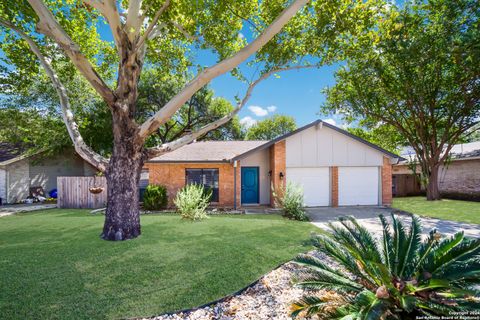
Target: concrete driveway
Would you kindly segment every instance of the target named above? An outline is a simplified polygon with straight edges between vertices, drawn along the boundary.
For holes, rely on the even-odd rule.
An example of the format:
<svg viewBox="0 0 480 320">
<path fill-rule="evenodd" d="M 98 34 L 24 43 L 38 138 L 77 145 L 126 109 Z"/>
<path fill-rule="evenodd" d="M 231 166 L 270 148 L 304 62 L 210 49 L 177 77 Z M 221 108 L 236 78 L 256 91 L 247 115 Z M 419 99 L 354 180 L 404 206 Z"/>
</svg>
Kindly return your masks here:
<svg viewBox="0 0 480 320">
<path fill-rule="evenodd" d="M 367 207 L 360 206 L 356 207 L 347 207 L 331 208 L 325 207 L 311 208 L 307 208 L 307 212 L 313 224 L 323 229 L 328 229 L 328 222 L 335 222 L 341 216 L 354 216 L 359 222 L 369 230 L 377 234 L 381 234 L 382 230 L 381 223 L 378 217 L 381 214 L 387 217 L 393 212 L 398 212 L 397 210 L 383 207 Z M 443 235 L 451 235 L 463 230 L 466 236 L 473 237 L 480 237 L 480 225 L 464 223 L 460 222 L 421 217 L 421 219 L 424 235 L 428 234 L 434 228 Z M 411 219 L 408 215 L 402 214 L 398 216 L 405 222 L 409 224 Z"/>
</svg>

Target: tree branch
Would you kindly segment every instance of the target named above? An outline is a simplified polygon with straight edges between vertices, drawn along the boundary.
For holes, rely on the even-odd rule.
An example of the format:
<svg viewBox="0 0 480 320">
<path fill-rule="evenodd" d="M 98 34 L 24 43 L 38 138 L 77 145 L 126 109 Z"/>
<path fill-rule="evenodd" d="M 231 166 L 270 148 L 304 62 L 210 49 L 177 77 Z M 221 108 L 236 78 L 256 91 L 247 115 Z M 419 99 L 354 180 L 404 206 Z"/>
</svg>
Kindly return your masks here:
<svg viewBox="0 0 480 320">
<path fill-rule="evenodd" d="M 188 40 L 193 41 L 197 40 L 197 37 L 194 36 L 190 34 L 186 31 L 184 27 L 176 22 L 172 22 L 172 25 L 180 31 Z"/>
<path fill-rule="evenodd" d="M 114 96 L 113 92 L 100 77 L 88 60 L 80 51 L 79 47 L 67 34 L 56 20 L 53 15 L 43 2 L 42 0 L 28 0 L 30 4 L 39 17 L 39 21 L 37 25 L 37 30 L 55 41 L 64 51 L 69 57 L 73 63 L 81 73 L 92 86 L 109 105 L 114 101 Z"/>
<path fill-rule="evenodd" d="M 137 48 L 138 48 L 142 47 L 145 41 L 150 38 L 150 33 L 153 31 L 159 19 L 162 14 L 168 7 L 170 3 L 170 0 L 166 0 L 164 4 L 162 6 L 156 13 L 154 17 L 150 23 L 142 37 L 139 40 L 137 44 Z"/>
<path fill-rule="evenodd" d="M 191 81 L 161 109 L 154 115 L 145 121 L 140 127 L 138 134 L 139 140 L 145 140 L 151 134 L 156 131 L 157 128 L 164 123 L 194 94 L 213 79 L 233 69 L 243 62 L 262 47 L 276 35 L 288 22 L 309 0 L 295 0 L 292 4 L 283 11 L 254 41 L 243 48 L 231 57 L 224 60 L 211 67 L 207 68 L 201 72 Z"/>
<path fill-rule="evenodd" d="M 100 13 L 107 21 L 111 30 L 117 50 L 120 50 L 121 34 L 123 29 L 122 24 L 120 19 L 120 15 L 117 8 L 115 0 L 83 0 L 84 3 L 94 8 L 100 12 Z"/>
<path fill-rule="evenodd" d="M 296 66 L 277 68 L 263 74 L 256 80 L 250 84 L 242 100 L 238 102 L 237 106 L 230 113 L 223 117 L 204 126 L 198 130 L 171 142 L 162 144 L 160 146 L 147 149 L 147 158 L 150 159 L 175 150 L 201 137 L 209 132 L 218 128 L 230 121 L 245 105 L 250 98 L 255 87 L 261 82 L 276 73 L 291 70 L 309 68 L 317 67 L 317 65 L 303 65 L 301 66 Z"/>
<path fill-rule="evenodd" d="M 76 151 L 79 155 L 93 166 L 103 172 L 108 168 L 108 160 L 103 157 L 91 149 L 84 141 L 78 129 L 78 126 L 74 119 L 73 113 L 71 109 L 67 91 L 54 71 L 49 61 L 44 57 L 39 48 L 30 36 L 29 36 L 20 29 L 8 22 L 0 19 L 0 25 L 15 31 L 18 35 L 26 41 L 32 51 L 38 58 L 45 71 L 51 80 L 58 94 L 62 111 L 62 116 L 68 132 L 73 143 Z"/>
</svg>

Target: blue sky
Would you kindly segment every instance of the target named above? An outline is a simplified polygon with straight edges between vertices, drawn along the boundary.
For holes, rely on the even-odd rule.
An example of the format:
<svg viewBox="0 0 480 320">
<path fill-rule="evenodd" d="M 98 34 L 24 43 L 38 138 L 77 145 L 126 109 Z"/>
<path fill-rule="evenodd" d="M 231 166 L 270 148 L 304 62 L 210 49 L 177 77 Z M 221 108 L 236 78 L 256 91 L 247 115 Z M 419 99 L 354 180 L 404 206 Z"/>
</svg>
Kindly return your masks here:
<svg viewBox="0 0 480 320">
<path fill-rule="evenodd" d="M 327 116 L 319 115 L 320 106 L 325 101 L 325 97 L 321 92 L 324 87 L 334 85 L 334 72 L 340 66 L 337 64 L 329 66 L 325 66 L 319 69 L 292 70 L 279 74 L 280 78 L 271 77 L 261 82 L 255 89 L 248 103 L 239 113 L 241 121 L 247 125 L 275 114 L 284 114 L 294 117 L 299 127 L 320 118 L 324 119 L 333 124 L 342 125 L 341 119 L 334 115 Z M 209 86 L 214 90 L 216 96 L 223 97 L 235 104 L 235 96 L 243 97 L 247 88 L 246 84 L 233 77 L 229 73 L 214 79 Z M 206 50 L 195 52 L 196 58 L 195 62 L 205 67 L 213 65 L 216 61 L 216 55 Z M 101 37 L 105 40 L 113 41 L 109 28 L 101 22 L 98 26 Z M 251 33 L 247 30 L 241 31 L 251 42 Z M 248 74 L 249 70 L 244 64 L 239 67 Z"/>
<path fill-rule="evenodd" d="M 241 121 L 247 125 L 275 114 L 284 114 L 294 117 L 299 127 L 319 118 L 323 118 L 333 124 L 342 125 L 341 119 L 334 115 L 326 116 L 319 115 L 320 106 L 325 100 L 322 89 L 335 83 L 334 78 L 334 72 L 340 66 L 336 64 L 331 66 L 325 66 L 319 69 L 294 70 L 280 73 L 280 78 L 270 77 L 259 84 L 255 89 L 248 103 L 239 113 Z M 243 97 L 246 90 L 247 85 L 229 74 L 225 74 L 215 79 L 209 85 L 214 90 L 216 96 L 223 97 L 235 104 L 235 96 Z M 197 59 L 195 62 L 205 67 L 213 65 L 216 61 L 216 56 L 211 52 L 205 50 L 196 52 Z M 110 30 L 106 24 L 99 23 L 98 28 L 101 38 L 107 41 L 113 41 Z M 247 67 L 241 65 L 242 72 L 249 73 Z M 245 30 L 244 34 L 251 42 L 249 31 Z M 0 58 L 5 54 L 0 51 Z"/>
</svg>

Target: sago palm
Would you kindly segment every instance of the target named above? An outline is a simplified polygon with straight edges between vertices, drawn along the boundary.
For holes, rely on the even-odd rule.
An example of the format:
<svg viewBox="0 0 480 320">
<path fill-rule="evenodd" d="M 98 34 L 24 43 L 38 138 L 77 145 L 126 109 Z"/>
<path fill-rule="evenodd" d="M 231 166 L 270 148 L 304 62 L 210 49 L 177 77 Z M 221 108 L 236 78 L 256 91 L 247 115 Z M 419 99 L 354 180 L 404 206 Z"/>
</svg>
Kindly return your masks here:
<svg viewBox="0 0 480 320">
<path fill-rule="evenodd" d="M 391 226 L 384 216 L 379 217 L 383 227 L 383 234 L 378 240 L 352 217 L 339 219 L 340 225 L 329 224 L 333 232 L 314 236 L 315 246 L 331 260 L 330 264 L 313 256 L 303 255 L 296 258 L 296 263 L 307 267 L 299 274 L 299 281 L 296 285 L 307 290 L 307 294 L 292 306 L 292 316 L 304 315 L 309 316 L 316 314 L 327 319 L 413 319 L 420 315 L 443 315 L 472 310 L 480 310 L 479 294 L 480 276 L 480 239 L 466 239 L 462 231 L 449 238 L 444 238 L 434 230 L 422 242 L 419 218 L 413 217 L 409 229 L 393 215 Z"/>
</svg>

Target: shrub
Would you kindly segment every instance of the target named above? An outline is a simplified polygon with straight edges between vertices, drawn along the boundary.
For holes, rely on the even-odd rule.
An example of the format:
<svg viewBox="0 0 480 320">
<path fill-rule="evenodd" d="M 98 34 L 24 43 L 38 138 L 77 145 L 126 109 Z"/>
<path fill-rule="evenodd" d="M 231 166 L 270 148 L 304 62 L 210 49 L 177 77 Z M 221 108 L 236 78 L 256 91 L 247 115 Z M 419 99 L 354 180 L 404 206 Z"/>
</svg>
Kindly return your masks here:
<svg viewBox="0 0 480 320">
<path fill-rule="evenodd" d="M 305 212 L 303 205 L 304 204 L 303 189 L 298 185 L 291 182 L 287 182 L 286 186 L 278 188 L 277 190 L 272 190 L 275 202 L 278 207 L 282 208 L 284 212 L 284 216 L 291 219 L 302 221 L 309 221 L 308 217 Z"/>
<path fill-rule="evenodd" d="M 206 210 L 210 202 L 211 195 L 211 191 L 207 192 L 201 185 L 193 184 L 187 185 L 178 192 L 174 201 L 178 211 L 182 217 L 182 218 L 192 220 L 199 220 L 207 218 Z"/>
<path fill-rule="evenodd" d="M 440 318 L 444 315 L 451 317 L 456 312 L 464 314 L 469 311 L 480 310 L 479 292 L 480 278 L 480 239 L 468 239 L 460 232 L 448 238 L 443 238 L 434 229 L 425 240 L 421 241 L 421 226 L 418 218 L 413 217 L 410 228 L 406 228 L 393 214 L 391 226 L 383 216 L 379 216 L 383 227 L 383 235 L 378 239 L 352 217 L 340 219 L 340 225 L 330 225 L 332 233 L 318 235 L 314 237 L 316 247 L 330 258 L 336 267 L 326 264 L 325 260 L 306 255 L 300 255 L 295 262 L 308 268 L 300 274 L 300 282 L 296 285 L 306 289 L 310 292 L 292 306 L 294 317 L 300 314 L 311 316 L 315 314 L 328 319 L 395 319 Z M 319 295 L 311 294 L 316 290 L 324 289 L 332 292 Z"/>
<path fill-rule="evenodd" d="M 144 209 L 149 210 L 158 210 L 166 208 L 168 204 L 168 196 L 166 187 L 162 185 L 148 185 L 145 190 L 143 197 L 143 205 Z"/>
</svg>

